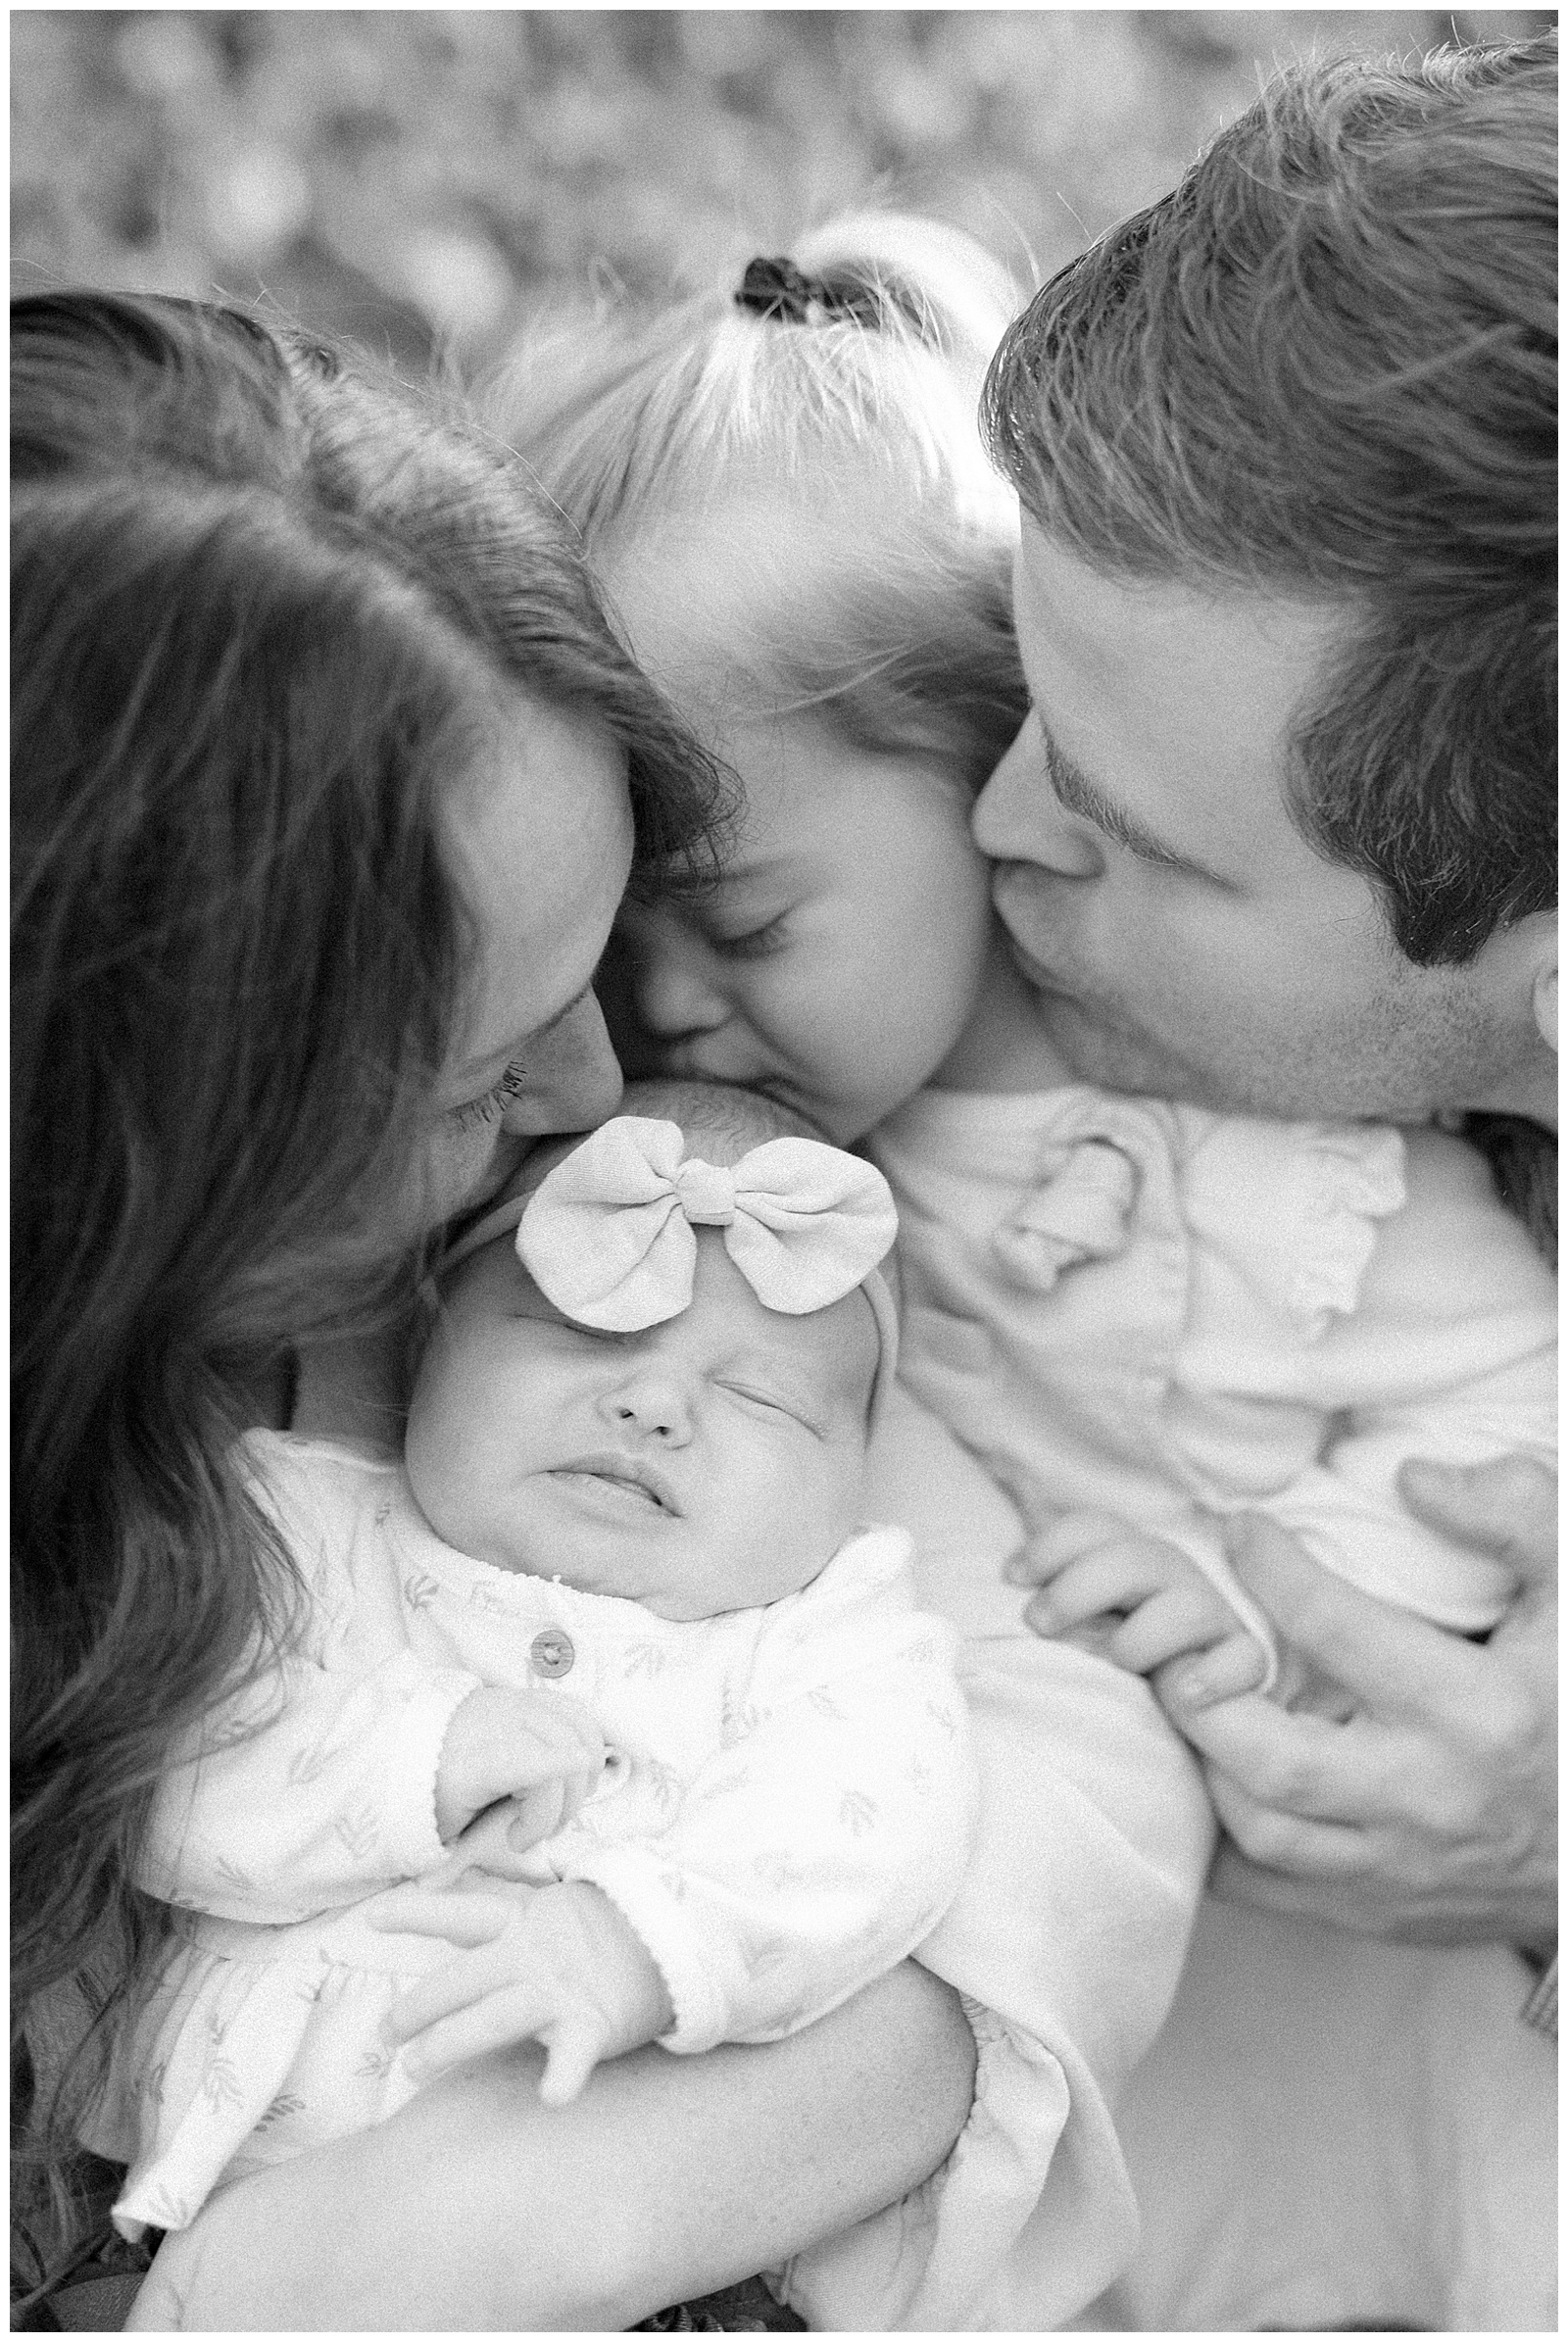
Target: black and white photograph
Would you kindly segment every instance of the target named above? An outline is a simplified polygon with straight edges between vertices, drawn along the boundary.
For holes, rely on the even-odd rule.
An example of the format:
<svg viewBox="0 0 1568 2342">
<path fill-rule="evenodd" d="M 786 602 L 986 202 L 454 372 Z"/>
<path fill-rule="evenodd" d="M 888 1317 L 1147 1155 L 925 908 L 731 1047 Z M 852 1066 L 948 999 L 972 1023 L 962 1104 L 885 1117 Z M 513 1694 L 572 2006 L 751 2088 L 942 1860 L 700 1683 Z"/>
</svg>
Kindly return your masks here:
<svg viewBox="0 0 1568 2342">
<path fill-rule="evenodd" d="M 25 9 L 11 18 L 12 2331 L 302 2334 L 1557 2332 L 1557 29 L 1548 9 Z"/>
</svg>

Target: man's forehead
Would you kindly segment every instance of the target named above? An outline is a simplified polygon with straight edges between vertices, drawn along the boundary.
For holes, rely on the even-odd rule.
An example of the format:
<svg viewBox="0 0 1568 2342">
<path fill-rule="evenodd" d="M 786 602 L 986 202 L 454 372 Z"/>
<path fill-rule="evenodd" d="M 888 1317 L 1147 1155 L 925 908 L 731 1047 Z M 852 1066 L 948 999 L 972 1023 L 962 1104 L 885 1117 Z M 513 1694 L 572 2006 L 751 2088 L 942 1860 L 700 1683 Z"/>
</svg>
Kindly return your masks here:
<svg viewBox="0 0 1568 2342">
<path fill-rule="evenodd" d="M 1292 671 L 1302 685 L 1319 671 L 1326 652 L 1344 642 L 1357 624 L 1358 607 L 1348 600 L 1291 594 L 1239 578 L 1226 583 L 1210 576 L 1138 575 L 1099 565 L 1026 518 L 1014 561 L 1014 612 L 1021 629 L 1048 629 L 1090 668 L 1101 668 L 1106 680 L 1123 672 L 1129 660 L 1190 663 L 1197 659 L 1224 673 L 1239 647 Z"/>
<path fill-rule="evenodd" d="M 1060 756 L 1135 825 L 1153 831 L 1200 863 L 1224 867 L 1251 847 L 1229 828 L 1238 811 L 1264 824 L 1272 836 L 1281 823 L 1292 728 L 1320 692 L 1355 613 L 1346 608 L 1240 588 L 1228 597 L 1174 580 L 1112 577 L 1030 526 L 1017 561 L 1018 642 L 1038 719 Z"/>
</svg>

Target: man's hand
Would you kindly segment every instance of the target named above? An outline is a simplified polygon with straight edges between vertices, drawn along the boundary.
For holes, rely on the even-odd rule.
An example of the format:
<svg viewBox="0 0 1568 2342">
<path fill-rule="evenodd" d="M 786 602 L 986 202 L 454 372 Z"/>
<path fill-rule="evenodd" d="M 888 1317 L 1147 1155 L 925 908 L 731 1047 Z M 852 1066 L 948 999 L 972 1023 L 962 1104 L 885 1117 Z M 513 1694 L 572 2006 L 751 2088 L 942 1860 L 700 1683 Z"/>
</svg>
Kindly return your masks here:
<svg viewBox="0 0 1568 2342">
<path fill-rule="evenodd" d="M 595 2065 L 653 2041 L 673 2022 L 668 1992 L 650 1954 L 611 1901 L 592 1884 L 570 1881 L 503 1895 L 402 1888 L 379 1899 L 371 1923 L 383 1930 L 440 1936 L 464 1948 L 459 1957 L 405 1993 L 391 2010 L 386 2028 L 392 2040 L 415 2045 L 404 2054 L 410 2074 L 422 2082 L 477 2055 L 533 2039 L 547 2047 L 547 2061 L 538 2095 L 547 2105 L 564 2106 L 579 2095 Z"/>
<path fill-rule="evenodd" d="M 1210 1883 L 1224 1897 L 1400 1939 L 1504 1941 L 1546 1947 L 1555 1939 L 1556 1480 L 1529 1460 L 1511 1458 L 1467 1470 L 1411 1462 L 1400 1476 L 1409 1508 L 1446 1535 L 1511 1563 L 1519 1581 L 1513 1605 L 1486 1643 L 1478 1644 L 1368 1597 L 1322 1570 L 1294 1537 L 1255 1515 L 1233 1522 L 1226 1544 L 1239 1577 L 1275 1623 L 1282 1640 L 1349 1694 L 1348 1721 L 1287 1711 L 1254 1694 L 1197 1708 L 1180 1697 L 1186 1662 L 1175 1662 L 1153 1679 L 1168 1715 L 1203 1757 L 1210 1793 L 1228 1835 Z"/>
<path fill-rule="evenodd" d="M 1266 1653 L 1192 1557 L 1164 1538 L 1134 1531 L 1119 1517 L 1084 1510 L 1068 1513 L 1035 1536 L 1004 1567 L 1010 1583 L 1041 1587 L 1025 1608 L 1025 1620 L 1037 1634 L 1102 1653 L 1128 1671 L 1146 1676 L 1182 1655 L 1194 1662 L 1183 1674 L 1184 1693 L 1192 1708 L 1261 1685 L 1267 1670 Z"/>
<path fill-rule="evenodd" d="M 450 1843 L 479 1815 L 503 1797 L 514 1806 L 508 1832 L 509 1843 L 519 1852 L 571 1821 L 600 1779 L 607 1754 L 602 1734 L 588 1708 L 566 1696 L 480 1686 L 466 1696 L 452 1715 L 439 1754 L 435 1785 L 435 1818 L 442 1843 Z"/>
</svg>

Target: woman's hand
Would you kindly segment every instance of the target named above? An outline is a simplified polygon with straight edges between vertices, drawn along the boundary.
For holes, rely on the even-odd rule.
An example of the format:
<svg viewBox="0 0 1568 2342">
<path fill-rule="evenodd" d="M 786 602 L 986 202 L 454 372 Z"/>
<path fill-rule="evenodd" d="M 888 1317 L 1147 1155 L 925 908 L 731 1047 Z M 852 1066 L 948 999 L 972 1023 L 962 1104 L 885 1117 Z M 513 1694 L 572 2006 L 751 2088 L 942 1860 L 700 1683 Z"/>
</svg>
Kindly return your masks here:
<svg viewBox="0 0 1568 2342">
<path fill-rule="evenodd" d="M 1554 1477 L 1530 1460 L 1510 1458 L 1467 1471 L 1412 1462 L 1400 1477 L 1406 1503 L 1436 1530 L 1512 1563 L 1519 1581 L 1514 1604 L 1485 1644 L 1471 1641 L 1370 1598 L 1324 1572 L 1295 1537 L 1254 1516 L 1236 1523 L 1227 1548 L 1239 1576 L 1291 1647 L 1351 1695 L 1348 1722 L 1284 1710 L 1255 1694 L 1198 1709 L 1181 1701 L 1179 1664 L 1154 1679 L 1169 1716 L 1203 1757 L 1209 1789 L 1228 1835 L 1210 1883 L 1224 1897 L 1398 1939 L 1507 1941 L 1546 1948 L 1554 1939 L 1556 1864 L 1556 1488 Z"/>
</svg>

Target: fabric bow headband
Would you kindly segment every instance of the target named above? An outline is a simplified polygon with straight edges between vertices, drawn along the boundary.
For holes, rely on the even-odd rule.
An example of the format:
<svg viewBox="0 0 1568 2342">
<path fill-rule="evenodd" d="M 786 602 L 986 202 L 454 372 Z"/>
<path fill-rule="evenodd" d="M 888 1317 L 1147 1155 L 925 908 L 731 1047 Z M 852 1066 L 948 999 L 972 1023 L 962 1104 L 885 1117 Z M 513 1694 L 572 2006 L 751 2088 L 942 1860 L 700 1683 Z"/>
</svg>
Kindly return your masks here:
<svg viewBox="0 0 1568 2342">
<path fill-rule="evenodd" d="M 699 1226 L 719 1227 L 730 1257 L 765 1308 L 793 1316 L 818 1311 L 859 1287 L 866 1291 L 882 1343 L 872 1407 L 878 1406 L 897 1366 L 897 1321 L 892 1296 L 878 1267 L 897 1235 L 897 1213 L 887 1183 L 872 1165 L 826 1144 L 789 1137 L 763 1143 L 725 1168 L 686 1154 L 684 1133 L 671 1121 L 621 1115 L 599 1127 L 551 1171 L 528 1198 L 512 1197 L 468 1230 L 442 1265 L 445 1270 L 516 1223 L 516 1252 L 540 1289 L 567 1318 L 606 1331 L 636 1331 L 680 1314 L 692 1301 Z"/>
</svg>

